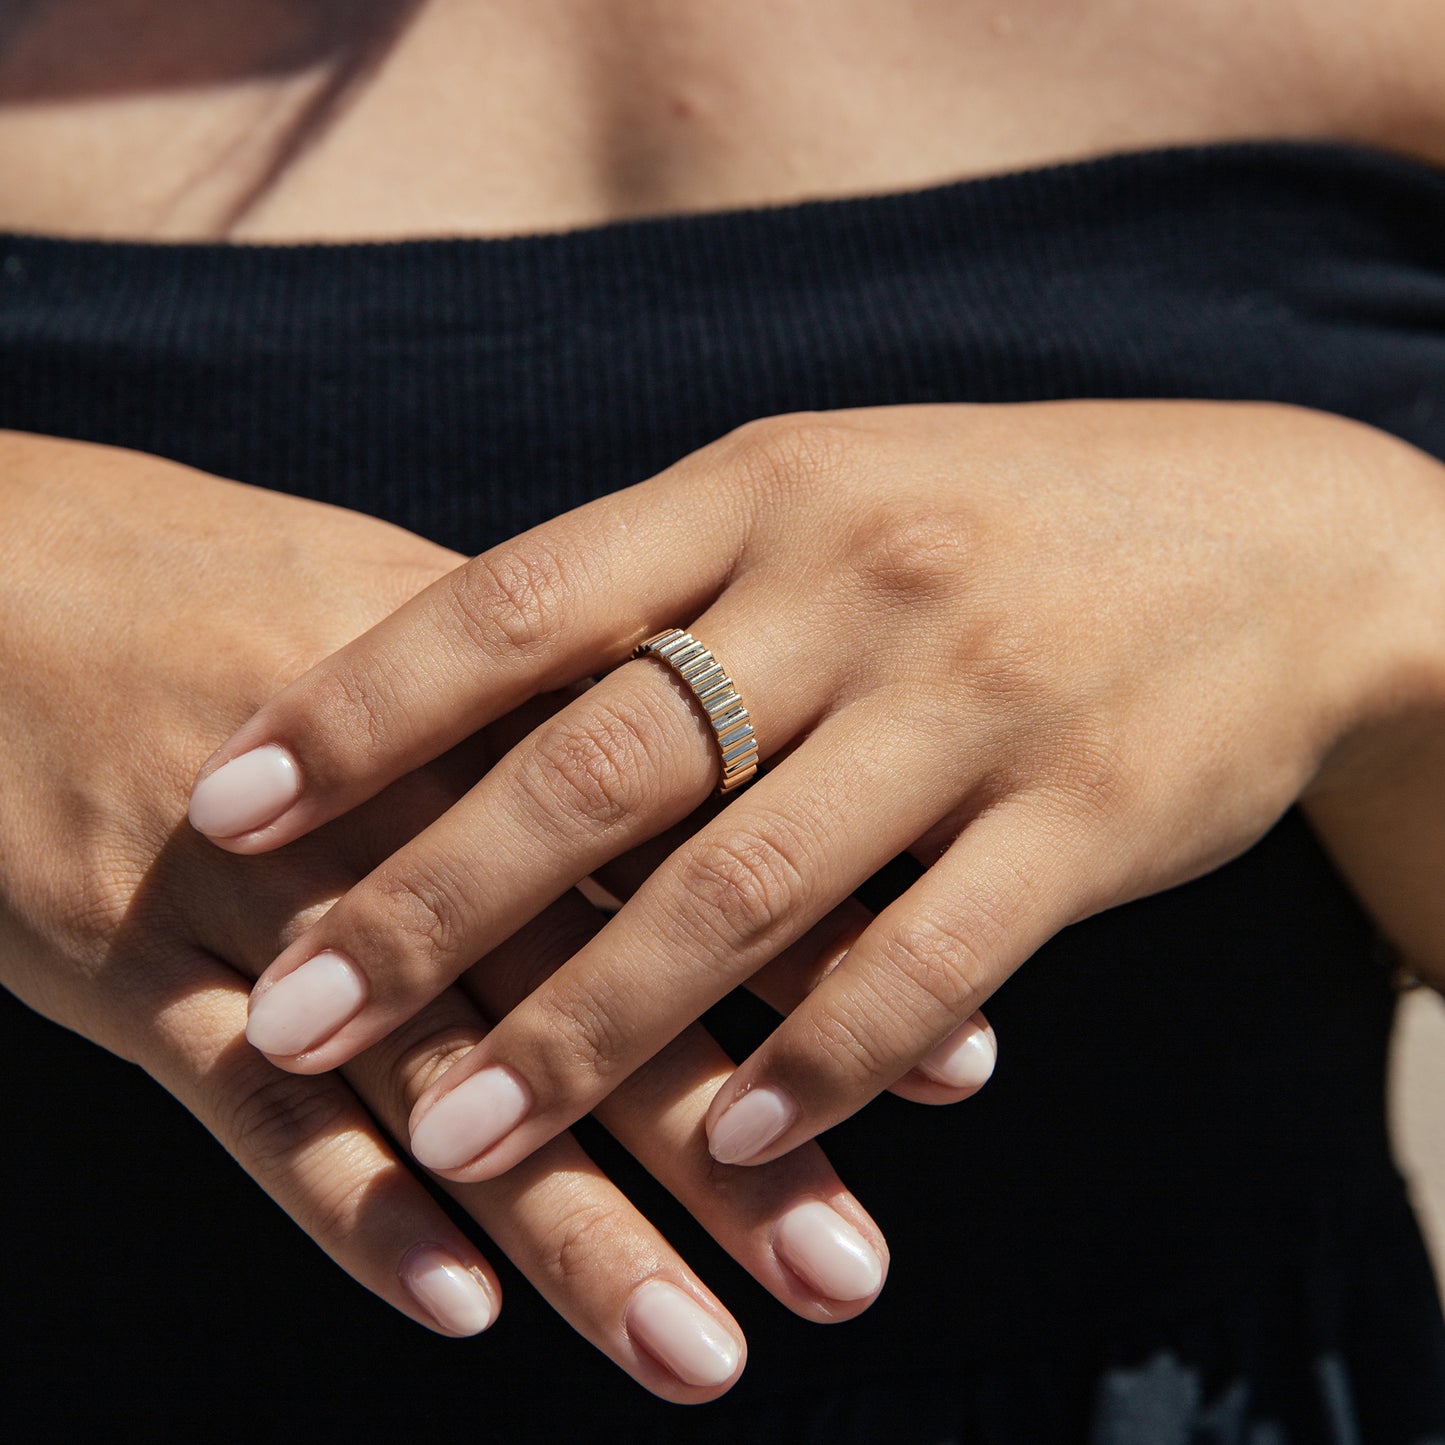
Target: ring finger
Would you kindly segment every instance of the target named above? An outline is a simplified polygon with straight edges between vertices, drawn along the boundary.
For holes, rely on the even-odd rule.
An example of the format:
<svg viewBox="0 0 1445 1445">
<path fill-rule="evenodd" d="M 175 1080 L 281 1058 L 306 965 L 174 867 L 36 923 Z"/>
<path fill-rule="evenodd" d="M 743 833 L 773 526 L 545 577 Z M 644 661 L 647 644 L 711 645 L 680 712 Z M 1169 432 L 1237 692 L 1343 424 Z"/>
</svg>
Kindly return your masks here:
<svg viewBox="0 0 1445 1445">
<path fill-rule="evenodd" d="M 788 1016 L 834 972 L 874 921 L 874 914 L 856 897 L 848 897 L 794 943 L 748 978 L 747 988 L 780 1015 Z M 971 1097 L 991 1079 L 997 1059 L 997 1038 L 983 1011 L 977 1011 L 951 1032 L 927 1057 L 889 1085 L 889 1091 L 912 1102 L 931 1105 L 952 1104 Z M 630 899 L 667 855 L 687 840 L 681 829 L 672 832 L 602 868 L 594 879 L 617 900 Z"/>
<path fill-rule="evenodd" d="M 267 968 L 256 988 L 247 1037 L 290 1071 L 324 1072 L 375 1042 L 579 880 L 694 812 L 718 780 L 719 742 L 699 702 L 674 670 L 641 658 L 610 674 L 522 739 L 447 813 L 375 870 Z M 749 720 L 766 753 L 777 752 L 811 727 L 836 689 L 821 671 L 809 690 L 788 683 L 798 670 L 793 633 L 771 640 L 759 629 L 728 628 L 718 618 L 715 630 L 754 642 L 735 650 L 734 676 L 746 676 Z M 735 691 L 724 688 L 709 698 L 736 719 Z"/>
<path fill-rule="evenodd" d="M 796 941 L 885 862 L 925 832 L 946 809 L 949 784 L 931 763 L 921 728 L 909 736 L 890 712 L 865 700 L 827 719 L 778 771 L 768 776 L 669 857 L 600 933 L 502 1020 L 485 1043 L 421 1102 L 413 1121 L 413 1149 L 425 1163 L 472 1178 L 490 1177 L 508 1168 L 573 1119 L 592 1110 L 618 1083 L 732 988 Z M 422 1141 L 428 1110 L 443 1108 L 457 1122 L 456 1145 L 445 1158 L 430 1155 Z M 460 1153 L 463 1127 L 470 1134 L 471 1154 Z M 779 1130 L 794 1120 L 772 1120 Z"/>
</svg>

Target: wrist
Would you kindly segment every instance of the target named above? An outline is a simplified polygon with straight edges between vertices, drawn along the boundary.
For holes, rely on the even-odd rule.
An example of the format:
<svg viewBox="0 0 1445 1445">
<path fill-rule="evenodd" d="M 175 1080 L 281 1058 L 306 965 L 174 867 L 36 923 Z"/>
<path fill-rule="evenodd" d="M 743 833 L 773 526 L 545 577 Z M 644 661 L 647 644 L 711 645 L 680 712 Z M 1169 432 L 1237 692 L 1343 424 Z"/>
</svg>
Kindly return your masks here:
<svg viewBox="0 0 1445 1445">
<path fill-rule="evenodd" d="M 1323 761 L 1310 792 L 1369 787 L 1379 773 L 1393 771 L 1406 741 L 1445 723 L 1445 464 L 1396 437 L 1341 419 L 1345 488 L 1360 489 L 1353 522 L 1340 528 L 1339 544 L 1350 553 L 1351 585 L 1341 594 L 1339 606 L 1322 614 L 1352 655 L 1351 684 L 1341 699 L 1334 726 L 1327 735 Z M 1330 650 L 1331 638 L 1326 635 L 1321 646 Z"/>
</svg>

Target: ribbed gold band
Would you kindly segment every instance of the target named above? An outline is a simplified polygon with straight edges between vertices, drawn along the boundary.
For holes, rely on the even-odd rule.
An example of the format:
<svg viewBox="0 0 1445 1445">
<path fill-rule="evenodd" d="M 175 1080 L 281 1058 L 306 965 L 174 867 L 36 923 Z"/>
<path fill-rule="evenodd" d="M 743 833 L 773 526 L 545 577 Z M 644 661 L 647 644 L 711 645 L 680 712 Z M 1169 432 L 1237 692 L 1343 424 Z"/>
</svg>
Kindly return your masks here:
<svg viewBox="0 0 1445 1445">
<path fill-rule="evenodd" d="M 725 794 L 749 782 L 758 771 L 758 747 L 749 714 L 727 673 L 708 650 L 687 632 L 672 627 L 644 641 L 634 650 L 633 657 L 652 655 L 670 666 L 697 697 L 715 734 L 723 765 L 720 792 Z"/>
</svg>

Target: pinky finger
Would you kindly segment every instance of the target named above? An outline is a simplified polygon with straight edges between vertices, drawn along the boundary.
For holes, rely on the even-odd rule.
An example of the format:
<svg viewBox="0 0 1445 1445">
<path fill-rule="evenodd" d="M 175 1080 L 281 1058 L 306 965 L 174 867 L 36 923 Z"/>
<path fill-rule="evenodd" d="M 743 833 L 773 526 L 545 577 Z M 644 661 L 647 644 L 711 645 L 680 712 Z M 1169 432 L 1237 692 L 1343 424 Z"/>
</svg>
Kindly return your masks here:
<svg viewBox="0 0 1445 1445">
<path fill-rule="evenodd" d="M 843 961 L 874 920 L 874 914 L 854 896 L 835 907 L 806 934 L 753 975 L 746 987 L 781 1015 L 790 1015 Z M 997 1037 L 981 1010 L 953 1029 L 924 1059 L 888 1086 L 890 1092 L 911 1102 L 938 1106 L 960 1102 L 978 1093 L 993 1075 L 998 1053 Z M 686 834 L 676 828 L 640 848 L 609 863 L 595 875 L 595 882 L 620 903 L 631 896 L 656 866 Z"/>
<path fill-rule="evenodd" d="M 788 1016 L 844 962 L 852 948 L 873 921 L 874 915 L 855 899 L 845 901 L 801 939 L 758 972 L 749 982 L 749 989 L 781 1015 Z M 977 1011 L 947 1035 L 924 1059 L 889 1086 L 889 1091 L 914 1103 L 937 1105 L 958 1103 L 978 1093 L 993 1075 L 998 1053 L 997 1036 L 982 1011 Z"/>
<path fill-rule="evenodd" d="M 1059 804 L 1019 796 L 979 816 L 915 885 L 877 916 L 837 966 L 718 1091 L 709 1110 L 708 1130 L 714 1157 L 725 1163 L 766 1163 L 842 1120 L 942 1048 L 1006 978 L 1062 927 L 1098 910 L 1123 887 L 1109 872 L 1108 859 Z M 759 1147 L 743 1129 L 763 1114 L 781 1122 Z M 748 1139 L 750 1152 L 742 1157 L 733 1139 Z M 752 1090 L 759 1090 L 763 1105 L 743 1102 Z M 741 1112 L 725 1125 L 724 1116 L 741 1104 Z"/>
<path fill-rule="evenodd" d="M 148 1072 L 190 1109 L 242 1166 L 341 1268 L 372 1292 L 420 1324 L 448 1336 L 473 1336 L 496 1319 L 502 1295 L 495 1273 L 393 1149 L 352 1090 L 338 1075 L 302 1076 L 281 1072 L 250 1048 L 244 1039 L 249 984 L 238 973 L 199 951 L 177 962 L 179 978 L 153 1012 L 147 1056 L 139 1060 Z"/>
</svg>

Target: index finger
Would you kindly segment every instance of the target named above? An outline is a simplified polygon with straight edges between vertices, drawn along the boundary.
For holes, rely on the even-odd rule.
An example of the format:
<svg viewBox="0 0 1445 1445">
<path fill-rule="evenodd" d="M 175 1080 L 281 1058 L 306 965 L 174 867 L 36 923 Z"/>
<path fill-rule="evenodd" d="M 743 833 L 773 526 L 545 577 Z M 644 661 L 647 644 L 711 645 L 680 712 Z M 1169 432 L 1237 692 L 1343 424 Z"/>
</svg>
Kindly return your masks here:
<svg viewBox="0 0 1445 1445">
<path fill-rule="evenodd" d="M 191 825 L 231 851 L 255 854 L 278 846 L 341 814 L 539 693 L 554 690 L 618 663 L 663 620 L 696 615 L 722 589 L 742 545 L 744 510 L 733 487 L 709 487 L 707 515 L 700 515 L 695 475 L 715 468 L 698 453 L 655 478 L 585 505 L 483 553 L 437 581 L 376 626 L 328 657 L 271 699 L 206 762 L 191 796 Z"/>
</svg>

